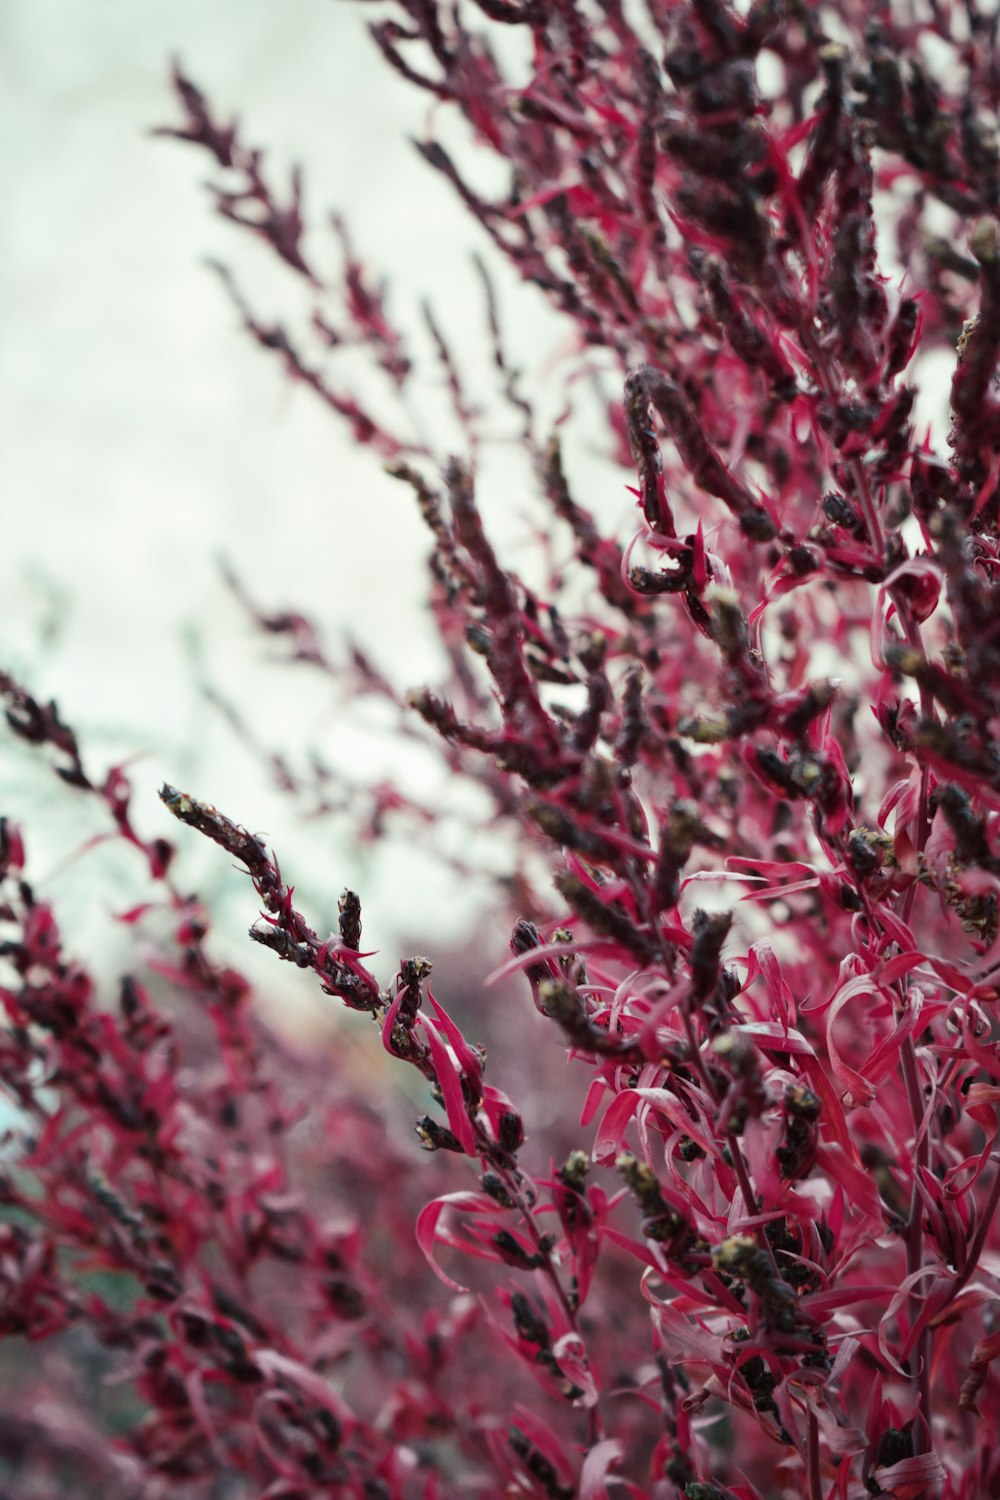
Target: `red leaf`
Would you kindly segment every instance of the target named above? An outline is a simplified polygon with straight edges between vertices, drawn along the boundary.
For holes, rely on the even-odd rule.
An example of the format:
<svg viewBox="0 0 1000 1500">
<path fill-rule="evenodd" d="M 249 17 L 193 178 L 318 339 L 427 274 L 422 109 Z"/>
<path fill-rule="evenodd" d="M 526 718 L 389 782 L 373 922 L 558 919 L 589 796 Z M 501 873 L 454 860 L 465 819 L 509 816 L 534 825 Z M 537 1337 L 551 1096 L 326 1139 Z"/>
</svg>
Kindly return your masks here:
<svg viewBox="0 0 1000 1500">
<path fill-rule="evenodd" d="M 622 1460 L 622 1446 L 616 1439 L 605 1439 L 591 1448 L 585 1459 L 581 1470 L 579 1489 L 579 1500 L 604 1500 L 608 1493 L 607 1478 L 610 1468 Z"/>
<path fill-rule="evenodd" d="M 492 1200 L 473 1192 L 455 1192 L 433 1200 L 419 1214 L 415 1229 L 417 1242 L 433 1271 L 443 1283 L 456 1292 L 468 1292 L 468 1288 L 454 1280 L 438 1266 L 434 1254 L 435 1244 L 442 1243 L 483 1259 L 499 1260 L 498 1256 L 489 1254 L 469 1242 L 454 1235 L 439 1223 L 448 1209 L 460 1209 L 473 1215 L 495 1215 L 497 1206 Z"/>
<path fill-rule="evenodd" d="M 462 1090 L 460 1072 L 453 1056 L 434 1023 L 425 1015 L 420 1017 L 421 1027 L 428 1040 L 438 1083 L 442 1092 L 449 1126 L 461 1144 L 467 1155 L 476 1155 L 475 1136 Z"/>
</svg>

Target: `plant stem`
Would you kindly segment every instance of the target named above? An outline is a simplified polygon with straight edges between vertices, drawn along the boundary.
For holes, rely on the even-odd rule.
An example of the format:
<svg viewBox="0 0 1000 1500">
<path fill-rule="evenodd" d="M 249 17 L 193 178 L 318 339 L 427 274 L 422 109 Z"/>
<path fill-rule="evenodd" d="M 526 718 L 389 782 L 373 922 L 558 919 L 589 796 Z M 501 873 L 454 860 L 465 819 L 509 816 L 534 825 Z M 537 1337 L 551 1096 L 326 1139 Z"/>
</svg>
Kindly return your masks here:
<svg viewBox="0 0 1000 1500">
<path fill-rule="evenodd" d="M 505 1190 L 521 1215 L 536 1252 L 542 1261 L 541 1269 L 553 1286 L 571 1328 L 585 1349 L 585 1344 L 578 1326 L 577 1311 L 564 1288 L 552 1259 L 551 1251 L 542 1245 L 542 1237 L 535 1222 L 531 1207 L 519 1183 L 504 1161 L 497 1159 L 494 1144 L 478 1122 L 473 1121 L 473 1127 L 478 1140 L 480 1152 L 502 1179 Z M 605 1436 L 604 1422 L 597 1405 L 587 1408 L 588 1442 L 591 1447 Z"/>
<path fill-rule="evenodd" d="M 681 1011 L 692 1062 L 707 1096 L 716 1107 L 720 1102 L 703 1060 L 691 1016 L 683 1004 Z M 734 1170 L 749 1215 L 757 1212 L 756 1200 L 749 1174 L 739 1143 L 735 1137 L 731 1137 L 727 1143 Z M 763 1229 L 759 1229 L 756 1237 L 761 1248 L 765 1251 L 773 1274 L 780 1279 L 780 1274 L 772 1248 Z"/>
<path fill-rule="evenodd" d="M 807 1446 L 808 1466 L 809 1500 L 822 1500 L 822 1482 L 821 1478 L 818 1422 L 812 1407 L 807 1407 Z"/>
</svg>

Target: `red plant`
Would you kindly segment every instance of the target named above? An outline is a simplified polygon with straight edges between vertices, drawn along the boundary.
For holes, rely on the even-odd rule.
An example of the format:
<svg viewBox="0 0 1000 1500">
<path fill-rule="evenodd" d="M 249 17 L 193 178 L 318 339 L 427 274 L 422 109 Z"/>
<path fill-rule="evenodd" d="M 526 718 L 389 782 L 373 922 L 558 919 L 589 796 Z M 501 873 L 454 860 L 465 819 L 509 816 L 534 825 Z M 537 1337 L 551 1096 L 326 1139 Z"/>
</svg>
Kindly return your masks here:
<svg viewBox="0 0 1000 1500">
<path fill-rule="evenodd" d="M 211 961 L 205 912 L 173 882 L 170 845 L 135 832 L 124 773 L 94 783 L 57 712 L 2 678 L 12 731 L 56 752 L 63 779 L 105 801 L 118 831 L 146 858 L 158 905 L 170 912 L 176 954 L 125 980 L 113 1006 L 61 946 L 55 916 L 24 881 L 21 834 L 3 824 L 5 1007 L 0 1076 L 27 1121 L 5 1151 L 0 1230 L 0 1330 L 51 1344 L 1 1419 L 7 1474 L 32 1496 L 53 1482 L 100 1495 L 675 1497 L 965 1497 L 1000 1491 L 1000 1335 L 998 913 L 1000 886 L 1000 264 L 997 15 L 939 0 L 927 7 L 651 0 L 641 17 L 614 0 L 478 0 L 462 8 L 402 0 L 370 29 L 391 67 L 466 117 L 478 146 L 508 164 L 510 191 L 489 200 L 436 140 L 419 153 L 450 180 L 494 247 L 559 308 L 576 337 L 571 367 L 618 381 L 607 412 L 610 448 L 635 476 L 635 534 L 607 537 L 569 486 L 558 431 L 546 433 L 504 348 L 491 280 L 483 267 L 493 363 L 558 536 L 574 538 L 576 562 L 531 591 L 497 558 L 475 495 L 487 435 L 441 327 L 427 320 L 467 451 L 449 458 L 365 407 L 328 372 L 330 351 L 361 342 L 402 395 L 423 376 L 338 220 L 344 285 L 325 285 L 304 224 L 298 175 L 284 205 L 256 152 L 178 69 L 183 124 L 168 131 L 216 158 L 218 211 L 266 240 L 301 283 L 317 352 L 252 310 L 225 272 L 245 327 L 411 486 L 433 538 L 430 603 L 453 669 L 450 682 L 411 697 L 456 774 L 476 779 L 519 844 L 510 963 L 564 1072 L 547 1071 L 527 1020 L 502 1042 L 498 1073 L 432 993 L 422 956 L 378 977 L 363 949 L 359 897 L 345 891 L 336 935 L 314 931 L 264 842 L 195 797 L 165 786 L 166 808 L 246 867 L 263 909 L 250 935 L 377 1024 L 384 1051 L 416 1069 L 428 1100 L 416 1134 L 435 1158 L 419 1171 L 360 1081 L 288 1059 L 255 1019 L 245 981 Z M 947 449 L 915 426 L 915 399 L 932 350 L 954 350 Z M 314 671 L 336 672 L 311 621 L 246 607 Z M 530 33 L 527 75 L 508 79 L 490 38 L 506 25 Z M 575 1122 L 528 1141 L 539 1079 Z M 393 696 L 377 668 L 356 651 L 348 673 L 354 690 Z M 127 1382 L 99 1401 L 79 1392 L 82 1367 Z M 394 790 L 379 789 L 372 821 L 401 810 Z"/>
</svg>

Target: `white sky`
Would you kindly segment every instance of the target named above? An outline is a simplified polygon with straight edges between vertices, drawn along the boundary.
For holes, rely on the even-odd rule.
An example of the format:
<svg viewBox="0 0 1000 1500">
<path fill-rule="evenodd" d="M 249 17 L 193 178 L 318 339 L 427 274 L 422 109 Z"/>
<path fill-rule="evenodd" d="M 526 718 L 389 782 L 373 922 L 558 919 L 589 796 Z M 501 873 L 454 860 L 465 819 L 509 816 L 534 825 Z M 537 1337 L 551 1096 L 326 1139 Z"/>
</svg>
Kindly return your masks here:
<svg viewBox="0 0 1000 1500">
<path fill-rule="evenodd" d="M 168 85 L 168 57 L 176 52 L 220 112 L 239 111 L 248 141 L 265 146 L 278 181 L 292 159 L 303 162 L 311 222 L 335 206 L 347 214 L 360 255 L 391 276 L 394 309 L 409 320 L 425 290 L 454 341 L 481 356 L 472 384 L 489 389 L 477 283 L 467 250 L 485 247 L 446 184 L 422 164 L 405 137 L 426 133 L 428 102 L 390 73 L 364 31 L 375 8 L 318 0 L 185 0 L 137 5 L 131 0 L 6 0 L 0 11 L 0 61 L 5 229 L 0 256 L 0 479 L 4 492 L 2 657 L 39 696 L 56 695 L 66 718 L 83 731 L 93 767 L 145 750 L 133 773 L 142 829 L 181 835 L 191 881 L 216 891 L 243 965 L 271 981 L 275 962 L 243 939 L 254 899 L 216 850 L 201 849 L 161 811 L 154 790 L 166 777 L 272 838 L 322 925 L 346 882 L 362 890 L 368 935 L 390 965 L 397 942 L 461 936 L 469 918 L 469 892 L 412 847 L 360 861 L 329 823 L 302 834 L 293 805 L 269 789 L 266 776 L 227 726 L 201 703 L 194 681 L 201 675 L 236 701 L 267 743 L 300 754 L 314 745 L 362 777 L 375 762 L 371 741 L 350 736 L 330 713 L 331 694 L 303 668 L 277 674 L 265 664 L 271 648 L 250 630 L 221 583 L 214 558 L 223 550 L 265 608 L 298 607 L 327 626 L 332 644 L 344 624 L 406 684 L 431 678 L 436 662 L 420 610 L 427 541 L 407 488 L 382 475 L 377 455 L 357 450 L 308 392 L 294 389 L 240 331 L 234 311 L 202 260 L 210 254 L 233 265 L 263 314 L 298 306 L 293 279 L 272 271 L 267 250 L 213 217 L 203 184 L 213 173 L 201 151 L 147 136 L 151 126 L 181 120 Z M 130 904 L 133 864 L 116 862 L 100 897 L 54 866 L 101 824 L 1 733 L 0 790 L 4 807 L 37 828 L 35 874 L 77 921 Z M 539 299 L 506 297 L 510 323 L 531 329 L 539 364 L 556 345 L 538 345 Z M 516 540 L 521 501 L 500 455 L 501 510 Z M 338 263 L 334 244 L 317 235 L 313 249 L 331 267 Z"/>
</svg>

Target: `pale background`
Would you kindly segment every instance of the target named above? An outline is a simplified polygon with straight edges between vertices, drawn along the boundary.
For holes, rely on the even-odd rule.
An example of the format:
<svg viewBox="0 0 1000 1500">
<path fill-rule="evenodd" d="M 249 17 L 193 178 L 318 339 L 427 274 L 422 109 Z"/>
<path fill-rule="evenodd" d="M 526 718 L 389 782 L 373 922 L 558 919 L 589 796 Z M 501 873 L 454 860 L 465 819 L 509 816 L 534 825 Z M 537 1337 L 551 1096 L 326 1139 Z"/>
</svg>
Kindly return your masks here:
<svg viewBox="0 0 1000 1500">
<path fill-rule="evenodd" d="M 301 980 L 244 939 L 255 898 L 221 853 L 171 822 L 154 793 L 167 778 L 272 839 L 317 926 L 331 923 L 343 884 L 363 892 L 366 934 L 391 973 L 399 947 L 457 943 L 488 922 L 491 888 L 458 879 L 411 839 L 362 852 L 350 844 L 343 821 L 305 827 L 294 804 L 274 790 L 258 760 L 199 694 L 205 681 L 237 703 L 266 746 L 303 761 L 314 746 L 355 780 L 393 766 L 426 797 L 437 795 L 432 767 L 395 742 L 347 727 L 325 682 L 301 667 L 278 671 L 268 663 L 282 648 L 255 635 L 221 582 L 216 558 L 223 552 L 264 608 L 299 607 L 325 627 L 333 652 L 345 623 L 402 686 L 433 680 L 438 663 L 421 604 L 428 541 L 407 488 L 381 474 L 377 454 L 352 448 L 347 432 L 249 341 L 204 257 L 233 265 L 263 316 L 304 309 L 293 278 L 274 268 L 268 250 L 214 216 L 204 184 L 214 170 L 201 150 L 149 136 L 150 127 L 182 119 L 169 86 L 169 57 L 176 53 L 222 115 L 239 112 L 247 141 L 263 146 L 280 192 L 292 160 L 305 166 L 307 216 L 321 229 L 328 208 L 345 212 L 362 258 L 391 277 L 393 310 L 413 328 L 421 294 L 429 294 L 455 348 L 471 352 L 470 382 L 477 395 L 491 389 L 479 287 L 468 253 L 488 246 L 443 181 L 421 162 L 406 137 L 428 133 L 428 100 L 390 73 L 364 29 L 381 8 L 319 0 L 189 0 L 167 4 L 109 0 L 6 0 L 0 11 L 3 205 L 0 477 L 4 492 L 2 658 L 38 697 L 56 696 L 66 719 L 82 731 L 87 765 L 97 770 L 141 750 L 132 771 L 139 828 L 181 837 L 184 876 L 217 903 L 220 943 L 272 990 L 301 992 Z M 109 917 L 137 899 L 138 865 L 123 849 L 67 868 L 64 860 L 104 824 L 95 807 L 68 792 L 1 728 L 0 789 L 4 811 L 26 819 L 39 889 L 58 902 L 84 953 L 103 952 L 112 971 L 123 938 Z M 516 288 L 499 269 L 514 354 L 537 372 L 559 345 L 537 293 Z M 491 526 L 520 553 L 531 546 L 520 472 L 501 448 L 492 457 Z M 320 231 L 309 244 L 324 269 L 337 265 L 336 245 Z M 611 474 L 611 512 L 628 508 L 620 474 Z M 502 933 L 491 932 L 486 948 L 502 952 Z"/>
</svg>

